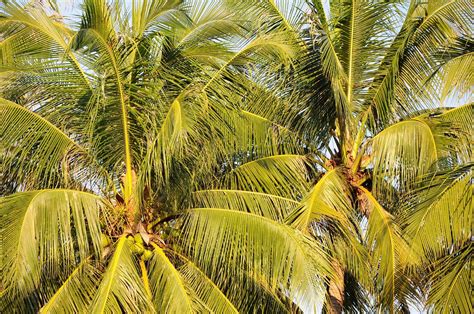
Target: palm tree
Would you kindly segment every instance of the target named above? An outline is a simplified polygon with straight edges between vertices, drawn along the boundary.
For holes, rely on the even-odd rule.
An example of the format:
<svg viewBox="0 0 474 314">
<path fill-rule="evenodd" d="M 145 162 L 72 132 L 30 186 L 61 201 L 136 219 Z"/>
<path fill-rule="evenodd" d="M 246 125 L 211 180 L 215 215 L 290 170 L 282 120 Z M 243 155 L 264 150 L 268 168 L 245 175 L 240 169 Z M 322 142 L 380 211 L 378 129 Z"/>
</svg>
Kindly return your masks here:
<svg viewBox="0 0 474 314">
<path fill-rule="evenodd" d="M 305 149 L 305 155 L 272 155 L 272 166 L 265 165 L 265 169 L 272 169 L 276 180 L 259 180 L 259 189 L 268 193 L 278 193 L 297 185 L 288 176 L 287 170 L 298 160 L 310 157 L 316 160 L 317 178 L 311 177 L 311 186 L 307 191 L 298 189 L 298 195 L 285 195 L 301 203 L 284 221 L 320 242 L 331 257 L 333 272 L 326 285 L 325 310 L 329 312 L 354 311 L 407 311 L 416 305 L 438 312 L 472 312 L 469 289 L 470 255 L 472 251 L 472 172 L 473 106 L 468 91 L 472 89 L 473 45 L 472 25 L 469 16 L 473 8 L 469 1 L 330 1 L 329 7 L 325 7 L 324 1 L 273 2 L 262 3 L 268 26 L 272 31 L 288 33 L 298 51 L 290 70 L 285 72 L 275 68 L 267 68 L 248 97 L 243 109 L 268 121 L 276 127 L 299 138 Z M 264 170 L 257 177 L 270 176 Z"/>
<path fill-rule="evenodd" d="M 412 3 L 407 7 L 403 1 L 332 1 L 329 14 L 321 2 L 269 1 L 242 3 L 238 1 L 135 1 L 131 7 L 92 0 L 85 1 L 80 26 L 66 24 L 54 6 L 6 4 L 0 21 L 2 73 L 1 94 L 2 187 L 8 195 L 1 199 L 2 283 L 2 309 L 85 312 L 148 311 L 169 312 L 308 311 L 323 304 L 327 312 L 379 309 L 393 311 L 420 302 L 436 310 L 470 312 L 469 271 L 471 247 L 472 185 L 472 104 L 446 110 L 439 102 L 453 90 L 462 95 L 470 88 L 472 39 L 468 15 L 473 6 L 467 1 Z"/>
<path fill-rule="evenodd" d="M 31 2 L 23 6 L 10 1 L 2 8 L 1 31 L 1 110 L 2 183 L 6 196 L 1 199 L 2 279 L 2 311 L 85 312 L 231 312 L 256 310 L 278 312 L 294 308 L 297 299 L 314 299 L 322 278 L 331 274 L 325 253 L 306 236 L 282 223 L 283 215 L 297 202 L 278 198 L 285 207 L 269 208 L 273 199 L 261 199 L 247 210 L 230 210 L 233 201 L 248 200 L 247 192 L 229 190 L 230 195 L 218 204 L 192 193 L 205 187 L 220 186 L 232 176 L 226 174 L 248 154 L 257 149 L 270 150 L 270 145 L 259 140 L 271 128 L 268 123 L 244 117 L 235 105 L 244 98 L 237 85 L 252 66 L 288 62 L 293 48 L 285 42 L 285 37 L 248 29 L 229 5 L 218 6 L 209 1 L 134 1 L 131 6 L 88 0 L 83 3 L 82 17 L 78 25 L 65 21 L 52 2 Z M 213 247 L 201 247 L 199 242 L 214 243 Z M 211 228 L 200 228 L 206 218 Z M 241 126 L 256 128 L 249 131 Z"/>
</svg>

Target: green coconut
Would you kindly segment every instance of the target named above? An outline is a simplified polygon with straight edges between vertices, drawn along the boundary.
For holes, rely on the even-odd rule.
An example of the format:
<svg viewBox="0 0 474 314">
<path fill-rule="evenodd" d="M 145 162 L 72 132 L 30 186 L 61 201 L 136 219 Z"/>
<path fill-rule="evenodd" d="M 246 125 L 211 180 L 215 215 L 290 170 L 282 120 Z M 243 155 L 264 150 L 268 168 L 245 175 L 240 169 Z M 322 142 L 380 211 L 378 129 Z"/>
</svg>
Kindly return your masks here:
<svg viewBox="0 0 474 314">
<path fill-rule="evenodd" d="M 135 243 L 143 245 L 144 243 L 143 239 L 142 238 L 141 234 L 138 233 L 134 235 L 134 237 Z"/>
<path fill-rule="evenodd" d="M 104 248 L 111 244 L 110 238 L 106 235 L 102 233 L 101 234 L 101 247 Z"/>
<path fill-rule="evenodd" d="M 133 247 L 131 249 L 133 253 L 135 253 L 139 255 L 143 254 L 143 253 L 145 250 L 144 246 L 142 244 L 136 243 L 135 244 L 131 246 Z"/>
<path fill-rule="evenodd" d="M 145 250 L 142 257 L 144 257 L 142 258 L 146 261 L 152 258 L 153 254 L 153 252 L 149 250 Z"/>
</svg>

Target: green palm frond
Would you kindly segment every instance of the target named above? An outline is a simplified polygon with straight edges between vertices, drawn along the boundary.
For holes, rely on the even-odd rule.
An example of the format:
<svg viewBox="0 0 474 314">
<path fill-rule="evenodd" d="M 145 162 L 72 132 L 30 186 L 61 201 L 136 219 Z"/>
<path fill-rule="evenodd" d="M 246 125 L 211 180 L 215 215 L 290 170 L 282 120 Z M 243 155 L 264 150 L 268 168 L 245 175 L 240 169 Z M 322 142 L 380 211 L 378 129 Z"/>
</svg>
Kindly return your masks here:
<svg viewBox="0 0 474 314">
<path fill-rule="evenodd" d="M 218 96 L 226 99 L 230 103 L 223 106 L 221 102 L 217 103 L 211 99 L 217 97 L 214 93 L 216 87 L 213 87 L 208 97 L 202 99 L 207 105 L 205 127 L 210 129 L 214 136 L 210 140 L 212 144 L 212 151 L 205 155 L 206 159 L 201 161 L 210 165 L 223 162 L 229 165 L 243 163 L 259 158 L 272 156 L 276 154 L 304 154 L 303 142 L 308 143 L 297 132 L 287 126 L 286 120 L 281 125 L 277 114 L 261 111 L 268 108 L 267 104 L 278 100 L 271 96 L 270 92 L 266 93 L 258 91 L 240 95 L 233 91 Z M 250 88 L 256 85 L 243 77 L 238 83 Z M 217 160 L 210 160 L 209 155 L 213 155 Z M 237 105 L 243 108 L 232 108 Z M 253 105 L 262 104 L 257 108 Z M 268 97 L 268 99 L 263 99 L 259 97 Z M 229 100 L 235 101 L 232 104 Z"/>
<path fill-rule="evenodd" d="M 7 4 L 4 9 L 5 14 L 0 21 L 0 32 L 6 39 L 2 44 L 2 69 L 14 69 L 21 74 L 21 70 L 32 71 L 36 69 L 30 65 L 38 65 L 37 62 L 49 60 L 53 60 L 61 64 L 62 58 L 66 59 L 69 67 L 68 71 L 63 74 L 67 74 L 67 83 L 76 82 L 69 91 L 74 94 L 74 89 L 82 91 L 86 88 L 90 88 L 90 84 L 86 73 L 80 65 L 80 62 L 76 55 L 70 50 L 70 44 L 72 37 L 69 29 L 63 25 L 60 26 L 56 23 L 42 10 L 35 8 L 30 8 L 26 10 L 13 2 Z M 47 71 L 41 74 L 48 76 Z"/>
<path fill-rule="evenodd" d="M 193 47 L 202 45 L 205 42 L 211 41 L 215 38 L 227 38 L 233 35 L 238 35 L 244 32 L 237 20 L 238 16 L 231 7 L 225 4 L 225 1 L 199 1 L 189 1 L 186 8 L 189 18 L 189 25 L 175 33 L 176 46 L 183 49 L 185 55 L 187 49 Z"/>
<path fill-rule="evenodd" d="M 340 14 L 335 17 L 335 32 L 334 44 L 337 48 L 337 53 L 345 72 L 347 80 L 344 85 L 349 106 L 354 106 L 353 102 L 358 100 L 359 89 L 355 84 L 356 82 L 362 87 L 367 79 L 367 73 L 371 71 L 372 65 L 377 58 L 377 54 L 384 51 L 374 52 L 373 46 L 383 47 L 382 39 L 387 31 L 384 21 L 390 18 L 390 2 L 378 4 L 361 1 L 341 2 Z"/>
<path fill-rule="evenodd" d="M 455 166 L 454 165 L 467 163 L 472 161 L 472 151 L 474 130 L 470 121 L 473 121 L 472 104 L 468 104 L 447 110 L 436 110 L 425 115 L 423 118 L 430 126 L 433 132 L 437 146 L 438 159 L 442 160 L 440 166 L 443 164 Z"/>
<path fill-rule="evenodd" d="M 474 72 L 474 52 L 470 52 L 465 54 L 464 54 L 447 61 L 440 72 L 441 79 L 443 80 L 443 88 L 441 91 L 440 99 L 442 103 L 452 95 L 468 95 L 472 91 L 472 87 L 474 84 L 474 77 L 472 73 Z M 469 101 L 473 101 L 472 97 Z"/>
<path fill-rule="evenodd" d="M 252 155 L 255 155 L 263 157 L 278 154 L 292 154 L 305 153 L 301 146 L 304 141 L 300 135 L 295 131 L 283 125 L 278 123 L 278 117 L 265 118 L 273 114 L 260 112 L 254 105 L 253 99 L 249 99 L 252 104 L 252 106 L 236 112 L 230 113 L 228 117 L 233 123 L 232 127 L 223 139 L 225 145 L 233 144 L 235 150 L 248 151 L 252 154 L 248 157 L 248 161 L 252 159 Z M 271 101 L 269 98 L 266 102 L 262 102 L 262 108 Z M 246 128 L 242 128 L 241 125 L 246 125 Z M 257 98 L 254 102 L 258 103 Z M 249 98 L 253 95 L 248 95 Z M 272 101 L 279 101 L 274 99 Z"/>
<path fill-rule="evenodd" d="M 274 83 L 275 79 L 268 73 L 259 76 L 257 80 L 246 87 L 249 91 L 244 97 L 241 112 L 247 123 L 252 123 L 252 128 L 267 128 L 267 132 L 257 129 L 254 138 L 258 134 L 265 135 L 265 138 L 255 138 L 258 145 L 254 145 L 256 149 L 263 147 L 261 143 L 273 142 L 280 145 L 267 145 L 271 148 L 276 147 L 279 152 L 291 153 L 301 153 L 305 146 L 316 152 L 318 146 L 325 145 L 330 134 L 321 134 L 323 130 L 329 130 L 334 125 L 334 113 L 330 85 L 322 77 L 317 58 L 308 54 L 300 57 L 295 61 L 294 70 L 299 73 L 293 80 Z M 244 131 L 241 127 L 237 132 Z M 266 86 L 272 84 L 272 89 Z M 289 92 L 287 86 L 291 86 Z"/>
<path fill-rule="evenodd" d="M 366 198 L 369 212 L 370 212 L 368 221 L 367 236 L 366 240 L 370 248 L 370 258 L 371 264 L 376 275 L 376 284 L 375 289 L 380 291 L 379 298 L 377 302 L 381 307 L 393 311 L 394 303 L 397 298 L 397 294 L 404 292 L 397 289 L 399 280 L 402 280 L 404 267 L 416 265 L 419 262 L 418 257 L 410 248 L 407 242 L 404 238 L 392 215 L 385 210 L 377 201 L 371 193 L 364 188 L 359 187 Z"/>
<path fill-rule="evenodd" d="M 235 278 L 242 278 L 237 282 L 245 282 L 242 277 L 246 272 L 257 281 L 266 283 L 271 291 L 283 288 L 283 293 L 300 305 L 316 306 L 318 298 L 321 294 L 321 288 L 322 278 L 330 274 L 330 266 L 328 262 L 328 257 L 317 244 L 302 234 L 287 226 L 264 217 L 240 211 L 215 208 L 198 208 L 190 210 L 185 222 L 184 245 L 192 260 L 215 281 L 220 282 L 226 277 Z M 284 287 L 280 287 L 279 283 L 286 283 Z M 225 267 L 218 267 L 224 263 Z"/>
<path fill-rule="evenodd" d="M 67 178 L 67 173 L 61 173 L 61 163 L 74 156 L 80 156 L 85 150 L 76 143 L 63 131 L 59 129 L 37 113 L 33 112 L 22 106 L 4 99 L 0 99 L 0 111 L 3 121 L 0 127 L 0 138 L 2 146 L 4 150 L 2 172 L 13 180 L 17 180 L 21 182 L 31 182 L 30 184 L 43 184 L 48 187 L 64 180 L 63 174 Z"/>
<path fill-rule="evenodd" d="M 89 310 L 92 313 L 101 313 L 105 312 L 112 313 L 119 311 L 134 312 L 147 311 L 152 311 L 153 307 L 148 297 L 137 270 L 137 263 L 130 248 L 132 244 L 125 236 L 121 236 L 116 244 L 115 250 L 102 277 L 102 279 Z"/>
<path fill-rule="evenodd" d="M 211 281 L 195 264 L 188 260 L 184 264 L 178 268 L 181 276 L 188 286 L 192 288 L 193 292 L 206 304 L 209 309 L 216 313 L 239 313 L 239 312 L 223 293 L 216 284 Z"/>
<path fill-rule="evenodd" d="M 350 188 L 345 180 L 342 176 L 341 169 L 336 168 L 325 173 L 308 194 L 302 201 L 302 205 L 286 219 L 287 222 L 299 229 L 306 229 L 311 221 L 326 218 L 334 219 L 345 224 L 352 210 L 352 201 L 350 197 Z"/>
<path fill-rule="evenodd" d="M 390 202 L 395 201 L 393 191 L 397 190 L 401 194 L 406 193 L 419 180 L 433 169 L 437 160 L 441 158 L 452 158 L 456 163 L 458 159 L 468 161 L 471 155 L 470 151 L 472 128 L 470 122 L 472 117 L 471 104 L 444 112 L 439 110 L 425 114 L 411 120 L 406 120 L 392 125 L 376 135 L 372 140 L 371 152 L 374 166 L 373 178 L 375 194 Z M 464 118 L 457 119 L 460 114 Z"/>
<path fill-rule="evenodd" d="M 433 118 L 434 120 L 438 121 L 441 129 L 440 131 L 435 130 L 436 133 L 442 133 L 448 134 L 448 136 L 443 142 L 445 156 L 455 155 L 454 161 L 460 160 L 463 163 L 467 163 L 473 161 L 473 146 L 474 130 L 473 126 L 474 116 L 474 103 L 471 103 L 444 111 L 442 114 Z"/>
<path fill-rule="evenodd" d="M 180 8 L 181 0 L 167 0 L 165 1 L 134 1 L 132 5 L 130 14 L 132 21 L 132 32 L 134 37 L 139 38 L 149 33 L 155 33 L 166 30 L 172 25 L 177 26 L 181 26 L 180 20 L 184 14 L 183 10 Z"/>
<path fill-rule="evenodd" d="M 426 176 L 425 181 L 420 184 L 420 188 L 416 191 L 415 198 L 408 200 L 407 208 L 409 209 L 408 215 L 405 222 L 406 226 L 406 233 L 411 239 L 414 248 L 422 251 L 428 259 L 432 259 L 433 257 L 448 253 L 450 247 L 469 240 L 471 236 L 471 229 L 472 213 L 474 204 L 472 198 L 472 164 L 467 164 L 451 171 L 446 171 L 440 172 L 434 176 Z"/>
<path fill-rule="evenodd" d="M 441 2 L 434 6 L 432 1 L 427 5 L 433 7 L 428 11 L 426 4 L 413 2 L 407 10 L 406 17 L 400 30 L 387 51 L 379 68 L 376 77 L 368 94 L 367 103 L 373 119 L 373 126 L 378 129 L 403 117 L 417 115 L 418 111 L 438 105 L 450 87 L 442 81 L 449 76 L 450 63 L 455 69 L 457 64 L 463 63 L 469 68 L 472 58 L 471 54 L 472 50 L 469 43 L 473 32 L 469 30 L 467 16 L 462 12 L 466 12 L 470 5 L 467 1 L 453 1 Z M 469 77 L 468 71 L 458 73 L 460 84 L 468 85 Z M 439 88 L 440 84 L 445 87 Z"/>
<path fill-rule="evenodd" d="M 266 62 L 276 61 L 288 66 L 292 63 L 297 51 L 292 43 L 293 43 L 286 33 L 280 33 L 277 32 L 273 33 L 256 34 L 248 38 L 241 39 L 237 44 L 237 50 L 217 71 L 212 74 L 211 78 L 205 85 L 204 90 L 213 82 L 228 70 L 229 66 L 241 66 L 255 61 Z"/>
<path fill-rule="evenodd" d="M 99 37 L 108 39 L 109 37 L 113 37 L 115 34 L 115 29 L 113 23 L 113 18 L 114 19 L 112 7 L 108 4 L 106 0 L 85 0 L 83 6 L 83 14 L 81 18 L 81 29 L 93 29 L 97 31 Z"/>
<path fill-rule="evenodd" d="M 151 134 L 150 138 L 152 142 L 149 145 L 145 162 L 149 163 L 145 168 L 150 172 L 155 171 L 159 180 L 163 180 L 163 183 L 168 182 L 171 172 L 172 163 L 173 159 L 182 157 L 186 151 L 188 141 L 192 138 L 196 138 L 197 133 L 195 129 L 199 126 L 196 122 L 197 113 L 193 107 L 189 108 L 185 107 L 183 103 L 180 99 L 175 99 L 171 105 L 161 125 L 153 127 L 151 131 L 159 134 Z M 155 120 L 150 122 L 156 124 Z"/>
<path fill-rule="evenodd" d="M 51 297 L 45 305 L 41 308 L 40 313 L 59 313 L 63 311 L 80 312 L 86 311 L 93 300 L 94 294 L 97 288 L 97 284 L 99 280 L 99 271 L 86 261 L 80 264 L 67 278 Z"/>
<path fill-rule="evenodd" d="M 340 136 L 341 142 L 345 143 L 347 137 L 350 124 L 350 113 L 352 105 L 352 100 L 348 97 L 347 90 L 344 85 L 344 82 L 347 82 L 348 76 L 341 57 L 338 53 L 336 44 L 337 40 L 324 11 L 323 5 L 321 1 L 313 1 L 312 6 L 314 13 L 314 17 L 317 21 L 312 21 L 313 27 L 312 34 L 315 38 L 313 40 L 317 45 L 312 49 L 318 49 L 320 54 L 320 61 L 318 62 L 326 79 L 330 82 L 332 93 L 334 100 L 334 126 L 331 125 L 331 129 L 335 127 Z M 346 151 L 344 148 L 341 153 L 344 160 L 346 155 Z"/>
<path fill-rule="evenodd" d="M 373 188 L 375 197 L 381 197 L 389 201 L 393 201 L 396 196 L 393 191 L 396 189 L 402 193 L 407 191 L 414 186 L 415 182 L 422 176 L 428 172 L 437 159 L 437 142 L 435 136 L 427 123 L 422 120 L 406 120 L 393 125 L 383 130 L 372 139 L 372 155 L 374 167 L 373 176 Z"/>
<path fill-rule="evenodd" d="M 474 103 L 470 103 L 454 108 L 450 109 L 442 113 L 440 117 L 442 121 L 453 123 L 457 127 L 461 127 L 463 131 L 470 135 L 474 132 L 473 127 L 472 121 L 474 120 Z"/>
<path fill-rule="evenodd" d="M 439 103 L 440 94 L 437 90 L 440 82 L 433 75 L 439 68 L 450 60 L 472 51 L 472 45 L 467 45 L 459 38 L 472 38 L 472 30 L 469 17 L 466 13 L 472 10 L 472 5 L 469 1 L 455 0 L 445 2 L 426 16 L 422 16 L 423 19 L 411 37 L 404 58 L 396 85 L 396 101 L 406 107 L 407 111 L 415 112 L 420 109 L 432 107 Z M 451 53 L 455 46 L 460 51 L 456 53 Z M 415 19 L 417 13 L 415 10 Z"/>
<path fill-rule="evenodd" d="M 410 39 L 420 23 L 419 20 L 412 18 L 412 15 L 417 6 L 416 2 L 411 2 L 404 21 L 399 32 L 386 52 L 381 62 L 366 98 L 367 108 L 372 118 L 373 128 L 390 121 L 393 109 L 395 96 L 395 89 L 397 78 L 401 69 L 404 54 Z"/>
<path fill-rule="evenodd" d="M 0 112 L 4 122 L 0 127 L 0 141 L 5 153 L 2 157 L 2 171 L 5 177 L 23 184 L 25 190 L 31 186 L 40 187 L 50 187 L 59 185 L 63 187 L 76 187 L 72 181 L 89 181 L 90 186 L 102 182 L 107 183 L 110 179 L 106 170 L 100 165 L 82 143 L 75 141 L 77 135 L 67 129 L 63 130 L 49 121 L 39 113 L 5 99 L 0 99 Z"/>
<path fill-rule="evenodd" d="M 165 312 L 188 313 L 206 310 L 206 306 L 201 302 L 197 296 L 193 294 L 193 290 L 188 287 L 182 276 L 161 248 L 155 245 L 154 247 L 153 256 L 150 262 L 150 280 L 153 302 L 155 309 L 159 312 Z"/>
<path fill-rule="evenodd" d="M 261 19 L 262 15 L 265 17 L 264 23 L 272 23 L 287 31 L 292 32 L 294 36 L 300 36 L 300 31 L 305 21 L 305 15 L 309 8 L 306 2 L 302 0 L 293 1 L 283 0 L 271 0 L 269 1 L 263 1 L 254 6 L 251 13 L 255 14 L 256 20 Z"/>
<path fill-rule="evenodd" d="M 302 155 L 278 155 L 260 158 L 240 165 L 231 170 L 225 177 L 224 185 L 232 189 L 237 189 L 267 193 L 284 197 L 297 198 L 303 193 L 309 190 L 309 184 L 311 176 L 315 171 L 311 169 L 311 165 L 309 157 Z"/>
<path fill-rule="evenodd" d="M 192 196 L 192 207 L 201 208 L 223 208 L 243 211 L 255 214 L 282 222 L 295 208 L 299 206 L 299 202 L 291 199 L 266 193 L 262 193 L 249 191 L 216 189 L 217 190 L 205 190 L 195 191 Z"/>
<path fill-rule="evenodd" d="M 432 285 L 428 295 L 428 308 L 432 308 L 441 313 L 449 313 L 454 312 L 469 313 L 473 311 L 472 298 L 472 263 L 473 245 L 470 243 L 460 250 L 452 252 L 451 254 L 435 262 L 435 270 L 430 276 L 430 281 Z"/>
<path fill-rule="evenodd" d="M 465 164 L 454 169 L 441 171 L 433 175 L 426 176 L 418 189 L 412 193 L 412 198 L 407 200 L 405 207 L 406 212 L 403 221 L 406 233 L 414 250 L 418 251 L 422 257 L 426 269 L 423 273 L 423 280 L 427 288 L 427 308 L 446 313 L 453 311 L 472 311 L 472 305 L 469 284 L 472 249 L 472 214 L 474 206 L 472 196 L 473 192 L 472 181 L 472 164 Z"/>
<path fill-rule="evenodd" d="M 100 248 L 99 209 L 103 206 L 100 198 L 90 193 L 71 190 L 39 190 L 28 192 L 18 193 L 2 198 L 0 204 L 2 223 L 1 235 L 3 251 L 2 258 L 2 281 L 6 290 L 13 295 L 17 294 L 23 297 L 37 288 L 42 276 L 57 276 L 68 270 L 80 261 L 84 261 L 92 254 L 99 254 Z"/>
<path fill-rule="evenodd" d="M 314 10 L 319 21 L 322 32 L 321 31 L 320 47 L 321 51 L 322 67 L 324 72 L 331 80 L 335 85 L 337 80 L 345 79 L 346 77 L 342 63 L 338 54 L 337 54 L 334 39 L 331 31 L 329 27 L 329 22 L 327 18 L 325 13 L 323 3 L 319 0 L 317 0 L 312 2 L 313 10 Z"/>
<path fill-rule="evenodd" d="M 85 4 L 85 13 L 82 20 L 81 28 L 75 39 L 74 48 L 83 52 L 93 52 L 97 54 L 97 58 L 94 62 L 98 73 L 104 76 L 102 83 L 102 90 L 93 106 L 102 107 L 108 111 L 99 110 L 100 114 L 92 122 L 96 129 L 92 131 L 95 136 L 93 144 L 98 157 L 108 168 L 117 169 L 124 164 L 125 174 L 123 190 L 125 200 L 128 204 L 133 192 L 133 180 L 132 176 L 133 156 L 141 148 L 133 145 L 138 141 L 133 136 L 130 125 L 131 113 L 130 100 L 126 90 L 129 79 L 129 67 L 134 58 L 136 51 L 136 42 L 119 41 L 110 23 L 110 12 L 105 2 L 90 1 Z M 117 136 L 123 140 L 117 142 Z M 109 127 L 114 124 L 114 128 Z"/>
<path fill-rule="evenodd" d="M 196 295 L 218 313 L 220 308 L 232 312 L 236 311 L 241 312 L 248 312 L 254 310 L 258 310 L 283 313 L 289 313 L 288 304 L 294 303 L 272 289 L 264 282 L 258 278 L 254 278 L 251 274 L 245 274 L 241 277 L 235 277 L 231 278 L 223 277 L 215 277 L 213 281 L 197 265 L 187 258 L 176 252 L 168 252 L 178 256 L 185 263 L 178 268 L 183 279 Z M 245 291 L 241 287 L 246 287 Z"/>
<path fill-rule="evenodd" d="M 197 61 L 202 65 L 209 65 L 215 68 L 219 67 L 234 55 L 234 51 L 231 49 L 234 39 L 244 36 L 248 32 L 242 26 L 238 13 L 224 1 L 185 1 L 181 7 L 186 16 L 179 16 L 178 23 L 168 24 L 168 33 L 171 26 L 174 31 L 169 34 L 175 51 L 192 60 Z M 167 32 L 165 28 L 164 33 Z"/>
</svg>

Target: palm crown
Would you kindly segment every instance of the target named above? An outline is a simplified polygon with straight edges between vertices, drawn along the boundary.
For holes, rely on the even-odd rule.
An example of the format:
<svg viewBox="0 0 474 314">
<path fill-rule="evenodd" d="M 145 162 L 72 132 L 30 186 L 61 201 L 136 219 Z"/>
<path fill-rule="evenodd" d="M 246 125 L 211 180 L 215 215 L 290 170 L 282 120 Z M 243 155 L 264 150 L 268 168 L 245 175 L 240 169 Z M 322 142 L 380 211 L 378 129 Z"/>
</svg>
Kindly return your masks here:
<svg viewBox="0 0 474 314">
<path fill-rule="evenodd" d="M 472 196 L 472 105 L 466 97 L 472 85 L 472 4 L 468 1 L 331 1 L 328 8 L 320 1 L 133 1 L 130 7 L 118 1 L 85 0 L 80 22 L 66 24 L 54 3 L 31 2 L 23 6 L 7 0 L 0 22 L 1 45 L 0 130 L 2 169 L 1 229 L 2 253 L 2 309 L 80 312 L 287 312 L 310 311 L 320 307 L 326 312 L 386 310 L 402 312 L 415 305 L 445 312 L 471 312 L 470 275 Z M 456 108 L 448 108 L 447 102 L 456 102 Z"/>
</svg>

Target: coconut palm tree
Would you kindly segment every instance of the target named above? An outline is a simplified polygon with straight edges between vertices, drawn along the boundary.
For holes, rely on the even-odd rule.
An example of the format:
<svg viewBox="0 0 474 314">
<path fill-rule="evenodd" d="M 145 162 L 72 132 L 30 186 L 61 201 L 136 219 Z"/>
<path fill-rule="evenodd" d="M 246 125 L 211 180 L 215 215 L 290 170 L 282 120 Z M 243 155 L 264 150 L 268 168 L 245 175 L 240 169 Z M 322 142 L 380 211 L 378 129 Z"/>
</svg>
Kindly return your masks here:
<svg viewBox="0 0 474 314">
<path fill-rule="evenodd" d="M 472 174 L 473 104 L 469 92 L 472 87 L 472 24 L 469 17 L 474 7 L 467 1 L 331 1 L 328 7 L 323 1 L 263 2 L 259 5 L 265 13 L 267 25 L 272 31 L 288 33 L 298 49 L 290 70 L 286 72 L 271 68 L 261 74 L 243 107 L 247 111 L 271 122 L 274 126 L 299 138 L 305 149 L 305 155 L 284 154 L 270 157 L 272 166 L 265 165 L 255 177 L 268 177 L 267 169 L 281 169 L 272 173 L 277 179 L 259 181 L 259 189 L 268 193 L 276 193 L 296 185 L 283 170 L 295 162 L 309 157 L 317 160 L 317 179 L 311 178 L 310 188 L 298 195 L 299 207 L 285 218 L 285 222 L 323 243 L 332 261 L 333 273 L 326 283 L 325 310 L 329 312 L 354 311 L 407 311 L 411 307 L 418 306 L 438 312 L 472 312 L 469 289 L 470 255 L 472 251 Z"/>
<path fill-rule="evenodd" d="M 2 40 L 1 128 L 3 187 L 7 196 L 1 199 L 2 279 L 2 309 L 85 312 L 148 311 L 168 312 L 311 311 L 324 304 L 324 311 L 404 310 L 418 302 L 435 310 L 469 311 L 469 271 L 471 247 L 472 185 L 472 104 L 446 110 L 441 100 L 453 95 L 464 95 L 471 85 L 472 36 L 469 19 L 472 6 L 468 1 L 409 3 L 401 1 L 332 1 L 329 9 L 318 1 L 211 2 L 207 1 L 133 1 L 132 6 L 89 0 L 84 2 L 80 25 L 66 24 L 53 4 L 5 5 L 0 23 Z"/>
<path fill-rule="evenodd" d="M 24 6 L 11 1 L 3 6 L 1 24 L 1 112 L 2 182 L 6 196 L 1 201 L 2 275 L 2 311 L 85 312 L 231 312 L 257 310 L 277 312 L 295 308 L 296 299 L 314 299 L 322 278 L 331 274 L 325 253 L 301 233 L 282 223 L 283 216 L 295 202 L 281 198 L 279 207 L 266 211 L 257 204 L 244 211 L 232 211 L 225 197 L 219 207 L 203 206 L 203 198 L 195 199 L 191 193 L 209 185 L 219 186 L 229 169 L 254 150 L 271 150 L 271 145 L 259 139 L 271 128 L 268 123 L 246 118 L 237 110 L 236 101 L 244 97 L 237 85 L 252 64 L 286 63 L 293 48 L 285 42 L 285 38 L 262 31 L 248 31 L 228 5 L 205 1 L 133 1 L 132 6 L 90 0 L 84 1 L 79 24 L 65 21 L 53 3 L 31 2 Z M 213 248 L 197 248 L 203 237 L 216 243 Z M 211 229 L 199 228 L 204 218 L 213 220 Z M 232 254 L 224 263 L 217 258 Z M 253 125 L 255 130 L 235 129 Z M 233 239 L 227 236 L 232 227 L 234 231 Z M 233 226 L 221 234 L 227 223 Z"/>
</svg>

